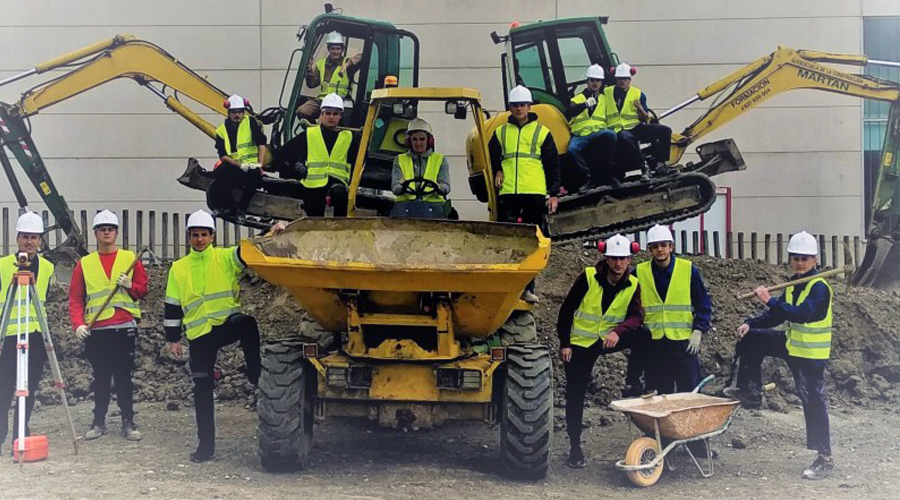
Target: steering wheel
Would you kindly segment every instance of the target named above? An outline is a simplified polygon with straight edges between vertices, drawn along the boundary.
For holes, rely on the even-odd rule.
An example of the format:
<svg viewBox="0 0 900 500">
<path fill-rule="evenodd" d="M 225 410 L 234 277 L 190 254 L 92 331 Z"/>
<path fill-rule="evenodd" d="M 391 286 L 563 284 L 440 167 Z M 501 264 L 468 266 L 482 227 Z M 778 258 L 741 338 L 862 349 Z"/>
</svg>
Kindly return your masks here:
<svg viewBox="0 0 900 500">
<path fill-rule="evenodd" d="M 435 193 L 439 187 L 437 183 L 431 180 L 422 178 L 413 178 L 415 179 L 405 180 L 401 182 L 402 193 L 415 196 L 417 198 L 422 198 L 428 195 Z M 415 188 L 411 185 L 415 182 Z"/>
<path fill-rule="evenodd" d="M 649 109 L 650 118 L 649 123 L 654 124 L 658 124 L 660 121 L 660 119 L 655 111 L 651 109 L 650 111 Z"/>
</svg>

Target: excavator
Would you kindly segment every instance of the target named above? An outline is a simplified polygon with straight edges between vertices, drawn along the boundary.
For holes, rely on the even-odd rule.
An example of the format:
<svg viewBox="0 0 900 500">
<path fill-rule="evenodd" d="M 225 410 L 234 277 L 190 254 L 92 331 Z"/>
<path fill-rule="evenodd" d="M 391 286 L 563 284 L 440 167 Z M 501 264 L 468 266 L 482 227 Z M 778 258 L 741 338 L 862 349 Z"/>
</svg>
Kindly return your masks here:
<svg viewBox="0 0 900 500">
<path fill-rule="evenodd" d="M 687 149 L 701 138 L 778 94 L 795 89 L 811 89 L 891 103 L 873 201 L 867 209 L 867 245 L 865 255 L 851 281 L 861 285 L 882 287 L 900 280 L 900 114 L 900 84 L 867 75 L 850 74 L 824 64 L 900 66 L 897 62 L 871 60 L 864 55 L 838 54 L 780 47 L 776 50 L 704 88 L 680 104 L 658 115 L 660 121 L 698 101 L 713 100 L 708 109 L 679 133 L 672 134 L 669 164 L 676 167 L 678 175 L 644 181 L 633 175 L 618 187 L 607 187 L 560 197 L 558 213 L 549 217 L 549 236 L 555 241 L 575 238 L 604 237 L 617 232 L 637 231 L 658 223 L 667 224 L 705 212 L 714 201 L 715 187 L 710 176 L 747 168 L 733 139 L 727 139 L 699 145 L 696 149 L 700 161 L 679 164 Z M 592 63 L 611 68 L 620 61 L 607 42 L 603 27 L 609 21 L 605 16 L 546 21 L 525 25 L 513 23 L 507 35 L 490 34 L 494 43 L 505 46 L 501 59 L 504 95 L 515 85 L 524 85 L 531 90 L 540 122 L 551 129 L 559 154 L 565 153 L 569 135 L 563 109 L 585 83 L 583 70 Z M 482 200 L 485 194 L 480 179 L 481 166 L 476 155 L 469 154 L 472 193 Z M 509 115 L 507 111 L 488 119 L 484 125 L 486 138 Z M 467 139 L 467 150 L 477 150 L 473 134 Z M 563 156 L 563 185 L 567 183 L 566 160 Z"/>
</svg>

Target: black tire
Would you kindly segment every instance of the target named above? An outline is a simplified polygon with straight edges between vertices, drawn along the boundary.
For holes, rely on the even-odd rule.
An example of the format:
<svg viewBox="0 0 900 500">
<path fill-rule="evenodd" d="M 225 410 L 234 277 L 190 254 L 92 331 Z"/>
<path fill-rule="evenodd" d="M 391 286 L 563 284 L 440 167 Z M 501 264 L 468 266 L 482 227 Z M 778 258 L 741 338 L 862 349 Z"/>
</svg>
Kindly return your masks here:
<svg viewBox="0 0 900 500">
<path fill-rule="evenodd" d="M 305 469 L 312 443 L 313 431 L 313 399 L 316 379 L 314 370 L 303 358 L 300 344 L 296 342 L 277 342 L 268 344 L 264 348 L 257 406 L 258 424 L 259 454 L 263 468 L 271 472 L 290 472 Z"/>
<path fill-rule="evenodd" d="M 549 469 L 553 428 L 553 402 L 552 369 L 549 351 L 546 347 L 534 344 L 515 344 L 507 347 L 507 358 L 500 414 L 501 440 L 501 460 L 506 474 L 519 479 L 538 480 L 545 478 Z"/>
<path fill-rule="evenodd" d="M 502 346 L 508 346 L 514 344 L 525 344 L 537 343 L 537 328 L 534 313 L 530 310 L 514 310 L 504 324 L 497 330 Z"/>
</svg>

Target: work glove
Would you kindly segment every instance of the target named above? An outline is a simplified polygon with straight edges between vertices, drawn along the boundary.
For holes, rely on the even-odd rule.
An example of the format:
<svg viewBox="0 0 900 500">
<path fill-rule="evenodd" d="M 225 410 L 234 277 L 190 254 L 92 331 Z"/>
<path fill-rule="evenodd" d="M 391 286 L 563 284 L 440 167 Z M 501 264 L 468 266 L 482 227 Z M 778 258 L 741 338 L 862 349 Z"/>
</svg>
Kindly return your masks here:
<svg viewBox="0 0 900 500">
<path fill-rule="evenodd" d="M 588 108 L 591 108 L 597 105 L 597 100 L 593 97 L 588 97 L 585 102 Z"/>
<path fill-rule="evenodd" d="M 75 333 L 76 337 L 80 340 L 83 341 L 90 335 L 90 331 L 88 329 L 86 325 L 81 325 L 76 328 Z"/>
<path fill-rule="evenodd" d="M 121 273 L 117 280 L 117 284 L 122 287 L 126 289 L 131 289 L 133 285 L 132 278 L 125 273 Z"/>
<path fill-rule="evenodd" d="M 308 174 L 308 169 L 306 165 L 302 162 L 296 162 L 293 166 L 294 171 L 299 179 L 305 179 Z"/>
<path fill-rule="evenodd" d="M 245 171 L 249 171 L 251 169 L 257 169 L 261 168 L 261 164 L 259 163 L 242 163 L 241 168 L 241 169 Z"/>
<path fill-rule="evenodd" d="M 702 334 L 701 331 L 694 329 L 688 340 L 688 345 L 686 349 L 687 353 L 691 355 L 696 355 L 699 351 L 702 338 Z"/>
</svg>

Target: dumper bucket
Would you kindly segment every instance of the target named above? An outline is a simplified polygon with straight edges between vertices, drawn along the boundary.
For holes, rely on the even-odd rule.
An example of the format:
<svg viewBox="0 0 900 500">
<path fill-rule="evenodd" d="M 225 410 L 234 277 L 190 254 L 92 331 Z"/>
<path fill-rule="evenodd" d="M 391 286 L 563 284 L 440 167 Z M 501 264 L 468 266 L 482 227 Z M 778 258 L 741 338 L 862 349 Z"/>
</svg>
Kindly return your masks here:
<svg viewBox="0 0 900 500">
<path fill-rule="evenodd" d="M 460 336 L 486 337 L 502 325 L 515 307 L 525 286 L 543 270 L 549 258 L 550 243 L 535 226 L 488 222 L 370 218 L 308 218 L 292 222 L 282 234 L 242 241 L 241 254 L 246 263 L 265 280 L 290 290 L 302 307 L 327 329 L 337 331 L 347 330 L 348 309 L 346 296 L 365 296 L 360 302 L 372 314 L 407 314 L 422 309 L 423 297 L 441 294 L 448 297 L 451 303 L 455 333 Z"/>
</svg>

